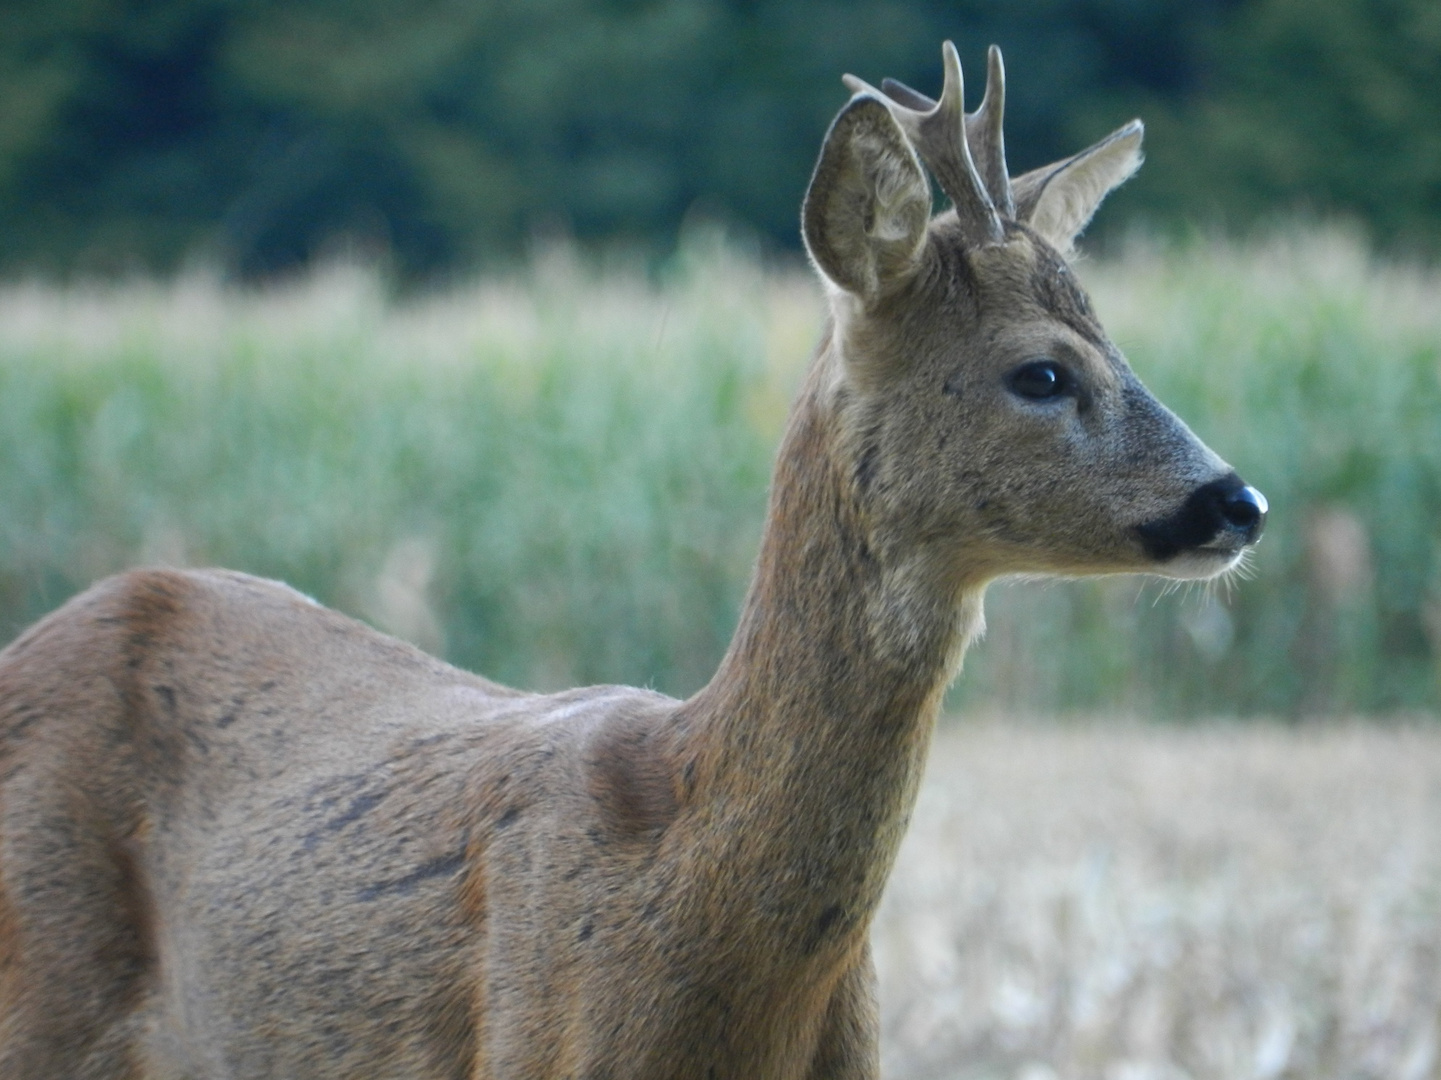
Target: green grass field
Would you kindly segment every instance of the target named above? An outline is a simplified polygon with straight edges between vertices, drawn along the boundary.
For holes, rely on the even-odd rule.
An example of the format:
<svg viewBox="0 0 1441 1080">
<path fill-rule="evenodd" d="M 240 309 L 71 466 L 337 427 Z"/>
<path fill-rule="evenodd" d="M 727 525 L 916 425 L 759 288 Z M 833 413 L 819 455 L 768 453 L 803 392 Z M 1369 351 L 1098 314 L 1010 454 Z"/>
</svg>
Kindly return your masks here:
<svg viewBox="0 0 1441 1080">
<path fill-rule="evenodd" d="M 539 253 L 528 270 L 427 296 L 393 300 L 373 274 L 342 266 L 270 292 L 233 292 L 199 275 L 168 284 L 0 287 L 0 635 L 7 637 L 99 576 L 136 563 L 221 564 L 275 577 L 494 678 L 537 689 L 599 680 L 647 684 L 682 695 L 704 683 L 727 642 L 758 538 L 770 463 L 787 402 L 819 329 L 820 292 L 799 267 L 770 268 L 740 248 L 698 238 L 658 274 L 557 249 Z M 1032 711 L 1121 711 L 1133 715 L 1308 714 L 1436 709 L 1441 603 L 1441 276 L 1375 261 L 1342 233 L 1299 232 L 1266 244 L 1146 247 L 1079 266 L 1106 324 L 1148 385 L 1272 501 L 1269 529 L 1243 581 L 1170 593 L 1138 579 L 993 588 L 988 639 L 972 651 L 952 705 Z"/>
</svg>

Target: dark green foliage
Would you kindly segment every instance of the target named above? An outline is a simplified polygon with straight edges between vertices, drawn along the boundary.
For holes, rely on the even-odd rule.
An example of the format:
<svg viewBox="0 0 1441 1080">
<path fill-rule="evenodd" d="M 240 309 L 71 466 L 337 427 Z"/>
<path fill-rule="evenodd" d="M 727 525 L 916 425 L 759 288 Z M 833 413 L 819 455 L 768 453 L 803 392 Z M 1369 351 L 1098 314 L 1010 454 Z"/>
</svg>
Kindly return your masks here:
<svg viewBox="0 0 1441 1080">
<path fill-rule="evenodd" d="M 0 270 L 170 269 L 195 256 L 252 278 L 288 270 L 340 244 L 389 255 L 406 274 L 430 274 L 513 257 L 538 230 L 668 247 L 687 213 L 728 219 L 794 248 L 797 209 L 823 129 L 844 98 L 838 75 L 893 76 L 934 91 L 942 37 L 955 37 L 976 86 L 985 44 L 998 41 L 1010 57 L 1008 145 L 1017 170 L 1069 153 L 1138 113 L 1153 121 L 1152 164 L 1117 209 L 1174 218 L 1210 213 L 1241 220 L 1293 203 L 1360 215 L 1383 236 L 1431 246 L 1438 231 L 1438 18 L 1430 0 L 1210 0 L 1168 5 L 1125 0 L 959 0 L 293 0 L 11 1 L 0 16 Z"/>
<path fill-rule="evenodd" d="M 1441 6 L 1430 0 L 1253 0 L 1239 7 L 1223 33 L 1211 34 L 1204 85 L 1178 104 L 1159 103 L 1147 113 L 1153 121 L 1152 158 L 1143 196 L 1160 212 L 1206 215 L 1236 223 L 1260 221 L 1289 206 L 1316 214 L 1342 214 L 1368 224 L 1374 238 L 1397 250 L 1434 255 L 1441 247 Z"/>
</svg>

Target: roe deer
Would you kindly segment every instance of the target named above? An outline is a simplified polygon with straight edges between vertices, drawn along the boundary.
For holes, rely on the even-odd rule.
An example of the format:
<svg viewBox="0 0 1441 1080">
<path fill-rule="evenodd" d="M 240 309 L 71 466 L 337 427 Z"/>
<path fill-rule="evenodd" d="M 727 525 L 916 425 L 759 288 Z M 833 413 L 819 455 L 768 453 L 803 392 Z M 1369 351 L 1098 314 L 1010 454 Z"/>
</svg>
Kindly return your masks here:
<svg viewBox="0 0 1441 1080">
<path fill-rule="evenodd" d="M 763 543 L 735 637 L 711 683 L 685 702 L 621 686 L 528 695 L 457 670 L 273 583 L 227 571 L 134 571 L 102 582 L 38 624 L 0 654 L 0 1074 L 9 1080 L 61 1078 L 655 1078 L 874 1078 L 880 1065 L 868 929 L 911 810 L 942 692 L 982 624 L 982 591 L 998 574 L 1151 572 L 1200 579 L 1232 568 L 1263 527 L 1265 501 L 1144 389 L 1100 327 L 1063 256 L 1100 201 L 1138 166 L 1141 126 L 1134 122 L 1077 156 L 1010 180 L 1002 147 L 1003 71 L 994 47 L 982 106 L 965 115 L 958 58 L 948 42 L 939 102 L 891 82 L 880 91 L 860 82 L 828 131 L 803 207 L 803 238 L 826 287 L 830 315 L 779 450 Z M 935 217 L 926 165 L 954 206 Z"/>
</svg>

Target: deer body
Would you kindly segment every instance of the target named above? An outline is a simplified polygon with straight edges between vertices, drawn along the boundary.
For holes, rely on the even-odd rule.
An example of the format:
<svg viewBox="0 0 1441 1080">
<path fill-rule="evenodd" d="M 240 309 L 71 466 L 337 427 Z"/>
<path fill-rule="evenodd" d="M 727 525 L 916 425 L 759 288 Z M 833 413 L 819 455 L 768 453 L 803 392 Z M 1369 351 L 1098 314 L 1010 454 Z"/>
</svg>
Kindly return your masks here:
<svg viewBox="0 0 1441 1080">
<path fill-rule="evenodd" d="M 984 585 L 1000 573 L 1155 571 L 1202 577 L 1225 570 L 1258 535 L 1264 504 L 1138 384 L 1100 329 L 1059 254 L 1105 193 L 1135 167 L 1135 146 L 1108 143 L 1008 186 L 995 103 L 970 117 L 978 165 L 933 132 L 960 132 L 959 69 L 948 46 L 947 92 L 938 105 L 902 87 L 860 90 L 834 124 L 806 200 L 806 242 L 831 291 L 832 316 L 782 442 L 757 571 L 731 647 L 711 684 L 685 702 L 621 686 L 525 695 L 447 666 L 272 583 L 223 571 L 137 571 L 102 583 L 35 626 L 0 655 L 0 1074 L 7 1077 L 184 1078 L 870 1078 L 879 1072 L 868 928 L 911 810 L 941 695 L 980 620 Z M 958 208 L 932 220 L 918 148 Z"/>
</svg>

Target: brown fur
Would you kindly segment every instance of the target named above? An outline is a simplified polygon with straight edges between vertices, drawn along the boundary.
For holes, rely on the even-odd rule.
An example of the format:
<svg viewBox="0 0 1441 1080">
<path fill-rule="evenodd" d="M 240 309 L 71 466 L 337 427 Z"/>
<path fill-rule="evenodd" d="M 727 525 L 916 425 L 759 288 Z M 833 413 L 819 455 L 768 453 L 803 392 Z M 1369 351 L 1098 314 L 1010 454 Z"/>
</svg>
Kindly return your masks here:
<svg viewBox="0 0 1441 1080">
<path fill-rule="evenodd" d="M 9 1078 L 595 1078 L 871 1078 L 878 1072 L 876 1007 L 867 932 L 910 813 L 941 693 L 980 623 L 984 584 L 1003 572 L 1160 570 L 1136 540 L 1135 526 L 1171 513 L 1225 467 L 1138 385 L 1047 239 L 1014 222 L 998 244 L 976 246 L 951 212 L 929 221 L 929 189 L 915 156 L 881 105 L 859 94 L 831 132 L 806 203 L 807 242 L 831 284 L 833 316 L 783 438 L 757 571 L 731 647 L 712 682 L 687 702 L 617 686 L 525 695 L 457 670 L 269 582 L 225 571 L 135 571 L 101 583 L 34 627 L 0 655 L 0 1075 Z M 1062 358 L 1080 382 L 1075 401 L 1041 407 L 1006 390 L 1007 373 L 1040 355 Z M 1214 573 L 1235 561 L 1241 542 L 1196 553 L 1188 573 Z"/>
</svg>

